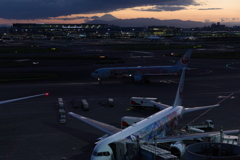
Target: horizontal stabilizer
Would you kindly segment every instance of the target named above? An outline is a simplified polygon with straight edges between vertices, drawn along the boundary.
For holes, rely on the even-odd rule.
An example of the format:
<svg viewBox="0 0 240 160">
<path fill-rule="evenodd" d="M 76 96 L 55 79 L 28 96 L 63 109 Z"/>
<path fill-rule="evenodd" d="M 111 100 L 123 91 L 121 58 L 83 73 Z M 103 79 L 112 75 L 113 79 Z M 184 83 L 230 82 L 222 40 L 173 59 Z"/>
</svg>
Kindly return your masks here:
<svg viewBox="0 0 240 160">
<path fill-rule="evenodd" d="M 118 128 L 104 123 L 98 121 L 85 117 L 82 116 L 74 113 L 73 112 L 69 112 L 68 114 L 88 124 L 106 133 L 110 135 L 112 135 L 120 131 L 122 130 Z"/>
<path fill-rule="evenodd" d="M 202 133 L 188 134 L 184 135 L 170 136 L 165 137 L 161 138 L 157 138 L 157 142 L 161 143 L 170 142 L 185 140 L 188 140 L 198 138 L 210 137 L 220 134 L 220 132 L 218 131 L 214 131 L 216 132 L 206 132 Z M 237 133 L 240 131 L 238 130 L 229 130 L 227 131 L 223 131 L 224 134 L 232 134 Z"/>
<path fill-rule="evenodd" d="M 185 108 L 184 114 L 187 113 L 188 113 L 200 110 L 205 109 L 211 108 L 219 106 L 219 104 L 214 104 L 216 105 L 205 106 L 199 107 L 189 108 Z"/>
<path fill-rule="evenodd" d="M 169 107 L 171 107 L 171 106 L 164 104 L 160 102 L 150 101 L 152 104 L 156 106 L 156 108 L 161 109 L 159 110 L 165 109 Z"/>
<path fill-rule="evenodd" d="M 34 95 L 25 97 L 19 98 L 8 100 L 0 101 L 0 104 L 3 104 L 12 102 L 26 99 L 37 97 L 41 96 L 48 95 L 48 93 L 44 93 L 42 94 Z"/>
</svg>

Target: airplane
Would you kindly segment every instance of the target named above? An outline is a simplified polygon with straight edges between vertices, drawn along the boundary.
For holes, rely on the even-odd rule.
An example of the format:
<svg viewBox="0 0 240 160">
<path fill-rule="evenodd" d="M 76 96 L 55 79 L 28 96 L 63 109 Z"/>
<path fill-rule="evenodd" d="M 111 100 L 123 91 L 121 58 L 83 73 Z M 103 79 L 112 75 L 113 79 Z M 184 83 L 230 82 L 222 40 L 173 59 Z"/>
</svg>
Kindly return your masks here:
<svg viewBox="0 0 240 160">
<path fill-rule="evenodd" d="M 114 153 L 112 148 L 114 142 L 125 139 L 135 141 L 138 139 L 148 142 L 152 140 L 156 137 L 158 138 L 158 142 L 176 142 L 177 147 L 182 140 L 187 140 L 195 138 L 206 137 L 210 135 L 216 134 L 219 132 L 207 132 L 195 134 L 182 135 L 176 136 L 166 136 L 169 131 L 173 130 L 177 126 L 178 122 L 184 114 L 189 113 L 200 110 L 219 106 L 219 104 L 212 105 L 208 106 L 197 107 L 191 108 L 185 108 L 181 106 L 182 102 L 185 73 L 186 68 L 184 68 L 182 72 L 175 99 L 173 105 L 171 106 L 157 102 L 152 102 L 158 107 L 162 109 L 158 112 L 124 129 L 120 129 L 116 127 L 85 117 L 72 112 L 69 112 L 68 114 L 96 128 L 106 133 L 103 137 L 98 138 L 99 140 L 94 148 L 91 156 L 91 160 L 110 160 L 114 159 Z M 232 130 L 228 131 L 224 131 L 225 134 L 236 133 L 239 131 L 237 130 Z M 182 156 L 185 150 L 181 150 L 181 154 Z M 183 144 L 179 146 L 179 150 L 182 148 Z"/>
<path fill-rule="evenodd" d="M 7 43 L 5 44 L 10 43 L 15 42 L 11 39 L 9 38 L 4 38 L 0 39 L 1 44 L 2 43 Z"/>
<path fill-rule="evenodd" d="M 41 96 L 46 95 L 46 96 L 50 94 L 48 93 L 45 93 L 41 94 L 35 95 L 24 97 L 13 99 L 8 100 L 0 101 L 0 105 L 3 104 L 12 102 L 26 99 L 37 97 Z"/>
<path fill-rule="evenodd" d="M 183 37 L 176 37 L 178 36 L 171 38 L 176 41 L 195 41 L 199 39 L 196 37 L 191 36 Z"/>
<path fill-rule="evenodd" d="M 118 78 L 131 77 L 134 82 L 141 82 L 139 81 L 149 82 L 149 80 L 148 78 L 152 76 L 171 75 L 176 75 L 181 73 L 182 69 L 188 65 L 190 58 L 190 57 L 192 53 L 192 49 L 189 49 L 175 65 L 171 66 L 148 66 L 144 67 L 140 66 L 136 67 L 126 67 L 106 68 L 102 68 L 98 69 L 90 75 L 98 79 L 100 85 L 101 83 L 101 79 L 108 78 Z"/>
<path fill-rule="evenodd" d="M 152 43 L 155 39 L 155 41 L 159 41 L 163 40 L 163 38 L 158 36 L 148 36 L 150 37 L 146 37 L 151 40 Z"/>
</svg>

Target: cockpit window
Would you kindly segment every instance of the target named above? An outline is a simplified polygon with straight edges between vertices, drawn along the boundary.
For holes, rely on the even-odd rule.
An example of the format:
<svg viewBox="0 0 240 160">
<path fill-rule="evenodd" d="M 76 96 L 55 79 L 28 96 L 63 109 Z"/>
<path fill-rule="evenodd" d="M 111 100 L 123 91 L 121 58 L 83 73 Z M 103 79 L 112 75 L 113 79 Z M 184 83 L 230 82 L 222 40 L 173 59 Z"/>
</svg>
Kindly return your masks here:
<svg viewBox="0 0 240 160">
<path fill-rule="evenodd" d="M 108 152 L 103 152 L 103 156 L 109 156 L 111 154 Z"/>
<path fill-rule="evenodd" d="M 97 152 L 93 151 L 92 155 L 95 156 L 109 156 L 111 154 L 108 152 Z"/>
<path fill-rule="evenodd" d="M 97 156 L 103 156 L 103 152 L 99 152 L 98 154 L 97 152 Z"/>
<path fill-rule="evenodd" d="M 97 156 L 97 152 L 93 151 L 92 155 L 95 156 Z"/>
</svg>

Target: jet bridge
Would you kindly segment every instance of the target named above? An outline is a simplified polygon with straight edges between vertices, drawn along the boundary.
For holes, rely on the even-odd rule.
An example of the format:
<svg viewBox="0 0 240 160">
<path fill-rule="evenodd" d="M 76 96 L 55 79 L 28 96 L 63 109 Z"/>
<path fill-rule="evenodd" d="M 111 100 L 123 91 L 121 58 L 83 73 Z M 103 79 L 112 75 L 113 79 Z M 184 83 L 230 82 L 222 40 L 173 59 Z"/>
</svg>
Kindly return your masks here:
<svg viewBox="0 0 240 160">
<path fill-rule="evenodd" d="M 114 159 L 117 160 L 133 160 L 137 159 L 146 160 L 153 160 L 151 159 L 160 160 L 178 160 L 178 157 L 174 155 L 171 154 L 171 151 L 166 150 L 153 145 L 148 144 L 144 141 L 133 141 L 129 139 L 125 139 L 121 140 L 111 143 L 110 146 L 114 153 Z"/>
</svg>

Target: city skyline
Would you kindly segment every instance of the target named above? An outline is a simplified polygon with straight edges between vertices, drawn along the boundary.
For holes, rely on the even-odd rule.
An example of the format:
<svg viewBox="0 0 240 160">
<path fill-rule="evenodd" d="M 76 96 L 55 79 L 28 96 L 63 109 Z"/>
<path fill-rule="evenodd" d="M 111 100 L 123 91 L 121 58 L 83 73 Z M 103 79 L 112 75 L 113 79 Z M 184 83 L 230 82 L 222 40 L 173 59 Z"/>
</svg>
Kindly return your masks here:
<svg viewBox="0 0 240 160">
<path fill-rule="evenodd" d="M 0 25 L 11 25 L 14 23 L 83 23 L 97 19 L 106 14 L 110 14 L 118 19 L 152 18 L 163 20 L 177 19 L 185 21 L 189 20 L 203 22 L 219 22 L 223 23 L 230 22 L 236 22 L 239 26 L 240 22 L 240 18 L 238 8 L 240 4 L 240 0 L 150 0 L 146 2 L 145 0 L 136 0 L 128 1 L 124 0 L 118 2 L 116 1 L 109 3 L 109 0 L 104 0 L 100 1 L 94 0 L 89 1 L 83 0 L 12 0 L 0 2 Z"/>
</svg>

